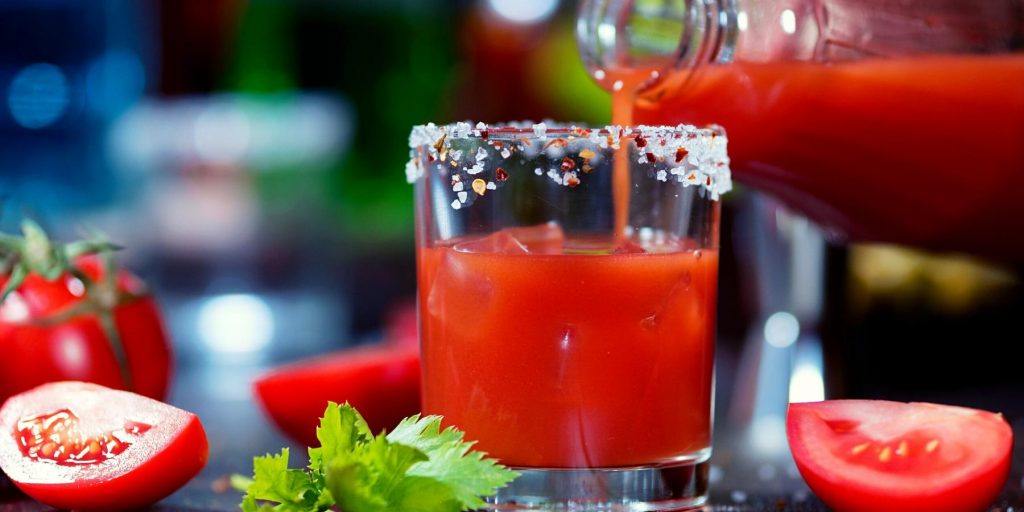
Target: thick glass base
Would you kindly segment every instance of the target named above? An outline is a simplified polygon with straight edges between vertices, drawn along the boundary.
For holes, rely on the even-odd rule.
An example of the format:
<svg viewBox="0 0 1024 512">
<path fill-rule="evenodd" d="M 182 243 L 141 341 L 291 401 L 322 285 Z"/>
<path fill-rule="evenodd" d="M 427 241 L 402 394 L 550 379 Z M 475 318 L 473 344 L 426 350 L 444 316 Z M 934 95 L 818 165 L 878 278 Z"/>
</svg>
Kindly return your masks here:
<svg viewBox="0 0 1024 512">
<path fill-rule="evenodd" d="M 521 476 L 490 499 L 486 511 L 568 511 L 609 512 L 674 511 L 691 509 L 704 505 L 707 499 L 710 449 L 684 461 L 658 465 L 621 468 L 563 469 L 517 468 Z"/>
</svg>

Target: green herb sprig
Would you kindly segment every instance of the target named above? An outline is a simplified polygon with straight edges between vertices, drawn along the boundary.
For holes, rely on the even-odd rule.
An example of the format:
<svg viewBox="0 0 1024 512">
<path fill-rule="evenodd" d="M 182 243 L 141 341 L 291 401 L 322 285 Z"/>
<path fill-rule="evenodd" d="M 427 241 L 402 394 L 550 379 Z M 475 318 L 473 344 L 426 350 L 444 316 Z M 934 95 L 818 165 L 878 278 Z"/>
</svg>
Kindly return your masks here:
<svg viewBox="0 0 1024 512">
<path fill-rule="evenodd" d="M 252 479 L 238 475 L 232 477 L 232 486 L 245 493 L 241 506 L 242 512 L 324 512 L 335 507 L 345 512 L 457 512 L 484 507 L 483 499 L 515 479 L 519 475 L 472 448 L 473 443 L 465 441 L 463 432 L 451 427 L 442 429 L 440 416 L 414 416 L 404 419 L 392 432 L 373 435 L 361 415 L 352 406 L 329 403 L 316 433 L 321 446 L 309 449 L 309 463 L 306 469 L 289 469 L 289 450 L 285 447 L 279 454 L 254 457 Z"/>
</svg>

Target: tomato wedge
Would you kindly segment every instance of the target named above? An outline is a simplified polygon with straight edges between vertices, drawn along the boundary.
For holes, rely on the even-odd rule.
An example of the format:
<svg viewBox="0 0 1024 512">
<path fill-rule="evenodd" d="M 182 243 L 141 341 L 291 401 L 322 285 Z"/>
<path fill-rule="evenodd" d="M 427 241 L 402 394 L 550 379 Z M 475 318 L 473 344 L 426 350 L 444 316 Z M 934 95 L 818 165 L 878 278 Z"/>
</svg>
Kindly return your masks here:
<svg viewBox="0 0 1024 512">
<path fill-rule="evenodd" d="M 254 382 L 254 390 L 264 409 L 281 430 L 295 441 L 308 446 L 317 446 L 316 427 L 329 401 L 349 403 L 360 411 L 373 431 L 393 428 L 401 419 L 420 411 L 420 371 L 418 347 L 386 344 L 350 349 L 283 366 L 260 377 Z"/>
<path fill-rule="evenodd" d="M 1013 438 L 1012 430 L 999 414 L 956 406 L 867 400 L 837 400 L 790 405 L 787 423 L 787 433 L 791 450 L 797 466 L 809 486 L 825 503 L 841 512 L 926 512 L 968 512 L 984 510 L 997 497 L 1008 476 Z"/>
<path fill-rule="evenodd" d="M 201 422 L 193 414 L 136 394 L 81 382 L 67 381 L 43 385 L 10 398 L 0 409 L 0 467 L 19 489 L 31 497 L 54 508 L 90 511 L 134 509 L 154 503 L 170 494 L 190 480 L 205 466 L 208 454 L 207 440 Z"/>
</svg>

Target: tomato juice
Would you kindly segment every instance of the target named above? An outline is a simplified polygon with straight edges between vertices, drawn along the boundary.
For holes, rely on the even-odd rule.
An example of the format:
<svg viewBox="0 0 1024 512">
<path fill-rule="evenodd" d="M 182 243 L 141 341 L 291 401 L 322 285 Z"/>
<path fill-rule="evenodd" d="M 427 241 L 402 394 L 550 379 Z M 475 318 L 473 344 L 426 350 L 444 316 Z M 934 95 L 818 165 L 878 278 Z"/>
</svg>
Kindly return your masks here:
<svg viewBox="0 0 1024 512">
<path fill-rule="evenodd" d="M 664 82 L 635 101 L 634 120 L 640 124 L 711 123 L 722 125 L 728 133 L 731 164 L 737 180 L 775 195 L 830 228 L 857 240 L 882 240 L 941 249 L 964 250 L 999 258 L 1024 259 L 1024 238 L 997 234 L 1018 232 L 1024 213 L 1024 86 L 1024 54 L 998 56 L 947 56 L 879 59 L 827 64 L 808 62 L 742 63 L 708 66 L 665 78 Z"/>
<path fill-rule="evenodd" d="M 533 233 L 501 231 L 487 238 L 465 239 L 417 250 L 424 373 L 424 413 L 444 415 L 446 421 L 463 429 L 479 448 L 507 464 L 523 467 L 610 467 L 672 462 L 706 457 L 710 445 L 714 325 L 718 255 L 715 249 L 695 249 L 682 243 L 644 251 L 638 243 L 606 251 L 574 250 L 577 241 L 560 239 L 560 231 L 548 224 L 547 229 L 525 228 Z"/>
</svg>

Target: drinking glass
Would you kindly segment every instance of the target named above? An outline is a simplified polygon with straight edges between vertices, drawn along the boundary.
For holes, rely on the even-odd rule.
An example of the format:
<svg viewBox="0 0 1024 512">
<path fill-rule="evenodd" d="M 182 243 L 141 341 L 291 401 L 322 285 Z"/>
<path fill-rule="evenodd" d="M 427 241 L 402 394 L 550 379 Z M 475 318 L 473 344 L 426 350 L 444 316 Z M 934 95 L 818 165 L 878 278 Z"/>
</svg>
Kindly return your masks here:
<svg viewBox="0 0 1024 512">
<path fill-rule="evenodd" d="M 411 156 L 406 172 L 415 192 L 419 319 L 423 367 L 423 413 L 443 415 L 446 423 L 461 428 L 481 451 L 522 472 L 520 477 L 489 500 L 491 510 L 669 510 L 701 505 L 706 500 L 712 424 L 713 363 L 718 252 L 719 196 L 731 188 L 725 134 L 719 127 L 583 127 L 550 123 L 495 125 L 458 123 L 415 127 L 410 138 Z"/>
</svg>

